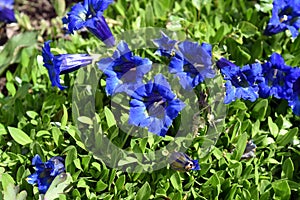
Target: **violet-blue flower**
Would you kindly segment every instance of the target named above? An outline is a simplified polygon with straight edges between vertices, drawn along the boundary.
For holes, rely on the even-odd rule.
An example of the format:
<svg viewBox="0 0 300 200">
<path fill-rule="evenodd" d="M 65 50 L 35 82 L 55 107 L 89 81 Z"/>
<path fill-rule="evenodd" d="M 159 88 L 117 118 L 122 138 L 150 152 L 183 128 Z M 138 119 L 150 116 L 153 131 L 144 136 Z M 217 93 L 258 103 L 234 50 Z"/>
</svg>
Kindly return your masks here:
<svg viewBox="0 0 300 200">
<path fill-rule="evenodd" d="M 199 84 L 203 82 L 207 78 L 212 78 L 216 75 L 212 65 L 211 45 L 204 43 L 201 45 L 195 42 L 185 41 L 180 43 L 174 57 L 172 57 L 169 67 L 169 72 L 175 74 L 180 79 L 180 83 L 184 89 L 190 90 L 195 87 Z"/>
<path fill-rule="evenodd" d="M 114 0 L 85 0 L 76 4 L 72 7 L 70 11 L 67 15 L 67 17 L 63 18 L 63 23 L 68 25 L 68 32 L 72 33 L 77 30 L 81 29 L 85 27 L 93 34 L 102 41 L 107 45 L 105 46 L 111 47 L 115 45 L 115 39 L 104 17 L 103 18 L 103 13 L 107 8 Z"/>
<path fill-rule="evenodd" d="M 150 81 L 145 84 L 140 84 L 138 88 L 131 94 L 130 107 L 129 120 L 129 124 L 131 124 L 142 127 L 147 127 L 148 131 L 160 136 L 165 136 L 174 119 L 178 116 L 179 112 L 185 107 L 185 104 L 179 99 L 176 96 L 171 90 L 170 85 L 162 74 L 158 74 L 154 77 L 154 81 Z"/>
<path fill-rule="evenodd" d="M 117 48 L 112 57 L 106 58 L 101 59 L 97 64 L 99 69 L 103 71 L 106 76 L 106 93 L 109 95 L 113 95 L 117 86 L 119 90 L 124 92 L 128 89 L 134 90 L 138 84 L 142 81 L 144 75 L 149 72 L 152 66 L 152 62 L 149 59 L 136 56 L 133 53 L 128 47 L 127 42 L 122 41 L 118 44 Z"/>
<path fill-rule="evenodd" d="M 198 160 L 192 160 L 187 154 L 180 152 L 172 152 L 169 158 L 169 162 L 171 166 L 172 169 L 182 172 L 193 170 L 200 170 L 200 166 Z"/>
<path fill-rule="evenodd" d="M 1 0 L 0 3 L 0 22 L 10 23 L 12 22 L 16 22 L 16 20 L 15 18 L 13 6 L 14 0 Z"/>
<path fill-rule="evenodd" d="M 158 48 L 155 53 L 160 56 L 164 56 L 171 57 L 175 50 L 175 46 L 177 42 L 176 40 L 173 40 L 168 37 L 165 33 L 161 32 L 162 37 L 158 39 L 154 39 L 153 41 L 154 43 Z"/>
<path fill-rule="evenodd" d="M 288 100 L 289 106 L 291 106 L 292 109 L 294 114 L 300 116 L 300 68 L 298 67 L 294 67 L 296 68 L 292 68 L 290 76 L 287 78 L 289 78 L 291 83 L 292 83 L 292 92 L 289 96 L 287 100 Z"/>
<path fill-rule="evenodd" d="M 281 56 L 281 55 L 277 53 L 274 53 L 270 56 L 269 61 L 265 62 L 267 63 L 262 64 L 262 74 L 264 78 L 264 81 L 259 84 L 259 96 L 263 98 L 266 98 L 270 96 L 273 96 L 279 99 L 282 98 L 287 98 L 292 91 L 292 88 L 291 79 L 287 77 L 293 74 L 291 74 L 292 67 L 285 64 L 284 60 Z"/>
<path fill-rule="evenodd" d="M 80 68 L 81 67 L 91 64 L 93 59 L 90 55 L 86 54 L 67 54 L 53 55 L 50 50 L 50 44 L 48 44 L 52 41 L 48 41 L 44 43 L 44 46 L 42 50 L 42 55 L 44 63 L 44 66 L 47 68 L 50 79 L 52 83 L 52 86 L 56 86 L 60 88 L 61 90 L 65 88 L 65 87 L 60 84 L 59 74 L 63 74 L 68 73 L 76 70 Z"/>
<path fill-rule="evenodd" d="M 226 95 L 224 101 L 225 105 L 237 99 L 242 99 L 246 100 L 255 101 L 258 97 L 258 85 L 263 79 L 261 75 L 262 71 L 261 64 L 255 63 L 250 65 L 246 65 L 241 68 L 232 63 L 224 58 L 217 61 L 217 65 L 220 69 L 223 76 L 226 81 L 225 85 L 226 89 Z"/>
<path fill-rule="evenodd" d="M 36 184 L 38 185 L 39 193 L 41 194 L 45 194 L 56 176 L 64 172 L 65 172 L 64 161 L 65 160 L 61 157 L 57 156 L 50 158 L 47 162 L 43 163 L 39 155 L 35 155 L 35 156 L 32 160 L 32 165 L 36 166 L 35 167 L 36 172 L 30 175 L 27 179 L 28 183 L 32 184 Z"/>
<path fill-rule="evenodd" d="M 274 0 L 273 3 L 272 16 L 264 32 L 265 35 L 272 35 L 283 31 L 288 29 L 291 33 L 294 38 L 298 36 L 298 32 L 300 25 L 300 1 L 298 0 Z"/>
</svg>

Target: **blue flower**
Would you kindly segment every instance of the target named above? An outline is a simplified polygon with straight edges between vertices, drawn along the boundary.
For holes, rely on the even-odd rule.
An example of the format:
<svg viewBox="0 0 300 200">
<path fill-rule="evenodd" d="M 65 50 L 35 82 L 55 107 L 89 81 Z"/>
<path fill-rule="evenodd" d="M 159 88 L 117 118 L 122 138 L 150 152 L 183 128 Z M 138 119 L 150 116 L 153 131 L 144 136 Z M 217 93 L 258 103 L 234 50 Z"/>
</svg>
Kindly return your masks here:
<svg viewBox="0 0 300 200">
<path fill-rule="evenodd" d="M 173 152 L 170 157 L 169 160 L 170 164 L 172 169 L 183 172 L 193 170 L 200 170 L 200 166 L 198 162 L 198 160 L 192 160 L 187 154 L 180 152 Z"/>
<path fill-rule="evenodd" d="M 50 41 L 44 42 L 44 46 L 42 50 L 42 54 L 44 63 L 44 66 L 47 68 L 51 82 L 52 82 L 52 86 L 56 86 L 60 88 L 61 90 L 65 88 L 60 83 L 59 75 L 62 74 L 68 73 L 76 70 L 80 68 L 81 67 L 91 64 L 93 59 L 92 57 L 86 54 L 67 54 L 53 55 L 50 50 L 50 44 L 49 46 Z"/>
<path fill-rule="evenodd" d="M 171 87 L 165 78 L 162 74 L 159 74 L 154 77 L 154 82 L 150 81 L 146 84 L 142 84 L 131 94 L 130 107 L 129 120 L 129 124 L 131 124 L 142 127 L 148 127 L 148 131 L 158 135 L 164 137 L 172 123 L 179 113 L 185 106 L 183 102 L 176 98 L 176 95 L 171 91 Z"/>
<path fill-rule="evenodd" d="M 195 87 L 199 84 L 203 82 L 207 78 L 212 78 L 215 76 L 215 72 L 212 67 L 212 62 L 211 45 L 204 43 L 200 46 L 197 42 L 183 41 L 178 46 L 179 50 L 176 52 L 174 57 L 172 57 L 169 67 L 169 72 L 175 74 L 180 79 L 180 83 L 184 89 L 190 90 Z"/>
<path fill-rule="evenodd" d="M 241 155 L 241 159 L 249 159 L 255 157 L 255 153 L 256 149 L 257 146 L 254 144 L 253 140 L 251 140 L 247 142 L 245 150 L 242 156 Z"/>
<path fill-rule="evenodd" d="M 283 31 L 288 29 L 291 33 L 294 38 L 298 36 L 298 30 L 300 26 L 300 1 L 298 0 L 273 0 L 273 5 L 272 16 L 264 32 L 265 35 L 272 35 Z"/>
<path fill-rule="evenodd" d="M 293 68 L 289 77 L 288 77 L 290 81 L 292 84 L 292 92 L 288 98 L 287 98 L 289 105 L 292 109 L 294 114 L 300 116 L 300 68 L 296 67 L 298 68 Z"/>
<path fill-rule="evenodd" d="M 58 156 L 50 158 L 47 162 L 43 163 L 39 155 L 35 155 L 35 156 L 32 160 L 32 165 L 34 165 L 36 170 L 36 172 L 28 177 L 27 179 L 28 183 L 33 184 L 37 184 L 40 194 L 45 194 L 50 186 L 55 177 L 65 171 L 64 163 L 64 159 Z"/>
<path fill-rule="evenodd" d="M 246 65 L 241 68 L 232 63 L 224 58 L 217 61 L 217 65 L 221 70 L 222 75 L 223 75 L 225 80 L 227 80 L 225 84 L 226 90 L 226 95 L 224 101 L 225 105 L 237 99 L 242 99 L 246 100 L 255 101 L 258 97 L 258 89 L 259 89 L 257 84 L 263 81 L 263 77 L 261 76 L 262 70 L 261 64 L 255 63 L 250 65 Z"/>
<path fill-rule="evenodd" d="M 292 92 L 292 84 L 293 78 L 289 76 L 293 76 L 292 69 L 294 69 L 290 66 L 286 65 L 283 58 L 279 54 L 275 53 L 273 53 L 270 57 L 268 62 L 262 64 L 262 74 L 265 80 L 259 84 L 259 96 L 263 98 L 266 98 L 270 96 L 273 96 L 280 99 L 281 98 L 288 98 Z"/>
<path fill-rule="evenodd" d="M 12 22 L 16 22 L 15 16 L 14 13 L 13 6 L 14 0 L 1 0 L 0 3 L 0 22 L 10 23 Z"/>
<path fill-rule="evenodd" d="M 97 64 L 99 69 L 103 71 L 107 78 L 106 81 L 106 92 L 108 95 L 112 95 L 116 92 L 115 90 L 118 86 L 118 91 L 125 91 L 129 89 L 134 90 L 138 84 L 142 81 L 144 75 L 149 72 L 152 66 L 152 62 L 146 58 L 144 59 L 138 56 L 134 56 L 134 55 L 130 50 L 126 42 L 122 41 L 118 44 L 117 48 L 112 57 L 108 58 L 104 58 L 100 60 Z"/>
<path fill-rule="evenodd" d="M 167 35 L 162 32 L 161 31 L 162 38 L 157 39 L 153 40 L 154 44 L 158 47 L 157 51 L 155 53 L 160 56 L 164 56 L 171 57 L 175 50 L 175 46 L 177 42 L 176 40 L 171 40 Z"/>
<path fill-rule="evenodd" d="M 103 13 L 107 8 L 114 0 L 83 0 L 85 1 L 76 4 L 72 7 L 70 12 L 67 15 L 67 17 L 63 18 L 63 23 L 68 25 L 68 30 L 71 34 L 76 30 L 82 29 L 82 28 L 86 27 L 89 31 L 106 44 L 106 46 L 111 47 L 115 45 L 115 40 L 107 23 L 104 17 L 103 18 Z"/>
</svg>

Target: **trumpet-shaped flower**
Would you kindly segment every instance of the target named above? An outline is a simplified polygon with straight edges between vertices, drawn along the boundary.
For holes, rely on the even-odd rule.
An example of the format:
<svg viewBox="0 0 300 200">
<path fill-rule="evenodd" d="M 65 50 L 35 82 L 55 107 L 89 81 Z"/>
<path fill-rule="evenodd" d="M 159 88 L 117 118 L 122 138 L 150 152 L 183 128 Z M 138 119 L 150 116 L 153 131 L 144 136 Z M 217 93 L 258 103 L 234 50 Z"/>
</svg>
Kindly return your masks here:
<svg viewBox="0 0 300 200">
<path fill-rule="evenodd" d="M 275 96 L 273 97 L 279 98 L 288 99 L 292 92 L 292 88 L 293 82 L 296 79 L 292 77 L 294 76 L 293 69 L 291 66 L 286 65 L 284 59 L 279 54 L 275 53 L 274 53 L 270 56 L 269 61 L 265 62 L 267 63 L 262 64 L 262 74 L 265 80 L 259 84 L 259 96 L 263 98 L 266 98 L 270 96 Z"/>
<path fill-rule="evenodd" d="M 154 44 L 158 47 L 157 51 L 155 53 L 160 56 L 164 56 L 171 57 L 174 52 L 175 54 L 175 46 L 177 42 L 176 40 L 171 40 L 165 33 L 161 32 L 162 37 L 158 39 L 153 40 Z"/>
<path fill-rule="evenodd" d="M 255 63 L 250 65 L 246 65 L 241 68 L 232 63 L 224 58 L 222 58 L 217 62 L 217 66 L 220 68 L 226 82 L 225 84 L 226 90 L 226 95 L 224 101 L 225 105 L 237 99 L 242 99 L 246 100 L 255 101 L 258 97 L 258 89 L 259 89 L 257 84 L 263 81 L 263 79 L 261 75 L 262 71 L 262 67 L 259 63 Z"/>
<path fill-rule="evenodd" d="M 168 129 L 171 125 L 173 121 L 178 115 L 181 110 L 185 107 L 185 104 L 177 98 L 175 94 L 171 91 L 171 87 L 165 78 L 162 74 L 159 74 L 154 77 L 154 82 L 150 81 L 146 84 L 140 84 L 138 88 L 131 94 L 130 106 L 129 123 L 138 126 L 143 127 L 147 127 L 149 131 L 160 136 L 164 137 Z"/>
<path fill-rule="evenodd" d="M 40 194 L 45 194 L 50 186 L 55 177 L 65 171 L 64 163 L 64 159 L 58 156 L 50 158 L 47 162 L 43 163 L 39 155 L 36 155 L 32 160 L 32 165 L 36 166 L 35 167 L 36 172 L 30 175 L 27 179 L 28 183 L 33 184 L 37 184 Z"/>
<path fill-rule="evenodd" d="M 241 159 L 249 159 L 255 157 L 255 152 L 257 147 L 255 143 L 254 144 L 253 140 L 251 140 L 247 142 L 245 150 L 242 156 L 241 155 Z"/>
<path fill-rule="evenodd" d="M 293 113 L 299 116 L 300 116 L 300 68 L 295 68 L 293 76 L 296 77 L 295 81 L 293 83 L 293 92 L 291 96 L 288 100 L 289 106 L 291 106 Z"/>
<path fill-rule="evenodd" d="M 100 60 L 97 64 L 99 69 L 103 71 L 107 78 L 106 81 L 106 93 L 109 95 L 113 95 L 117 86 L 119 91 L 126 91 L 128 89 L 134 90 L 138 84 L 142 81 L 144 75 L 149 72 L 152 66 L 152 62 L 146 58 L 142 58 L 133 54 L 128 47 L 127 42 L 122 41 L 118 44 L 117 48 L 112 57 L 108 58 L 104 58 Z"/>
<path fill-rule="evenodd" d="M 44 66 L 47 68 L 50 79 L 52 83 L 52 86 L 56 86 L 60 88 L 61 90 L 65 88 L 65 87 L 60 84 L 59 74 L 63 74 L 68 73 L 76 70 L 80 68 L 81 67 L 91 64 L 93 59 L 90 55 L 86 54 L 67 54 L 53 55 L 50 50 L 50 41 L 44 42 L 44 46 L 42 50 L 42 55 L 44 63 Z"/>
<path fill-rule="evenodd" d="M 294 38 L 298 36 L 298 31 L 300 27 L 300 1 L 298 0 L 273 0 L 273 5 L 272 16 L 264 32 L 265 35 L 272 35 L 283 31 L 288 29 L 291 33 Z"/>
<path fill-rule="evenodd" d="M 67 15 L 67 17 L 63 18 L 63 23 L 68 25 L 68 32 L 72 33 L 77 30 L 81 29 L 85 27 L 93 34 L 102 41 L 107 45 L 105 46 L 111 47 L 115 45 L 115 40 L 109 27 L 104 17 L 103 18 L 103 13 L 107 8 L 114 0 L 85 0 L 76 4 L 72 7 L 70 12 Z"/>
<path fill-rule="evenodd" d="M 0 3 L 0 22 L 2 22 L 9 23 L 14 22 L 16 21 L 14 13 L 13 6 L 14 0 L 1 0 Z"/>
<path fill-rule="evenodd" d="M 212 67 L 211 45 L 204 43 L 201 45 L 195 42 L 185 41 L 178 45 L 179 50 L 176 52 L 174 57 L 172 57 L 169 67 L 169 72 L 175 74 L 180 79 L 180 83 L 184 89 L 190 90 L 195 87 L 199 84 L 203 82 L 207 78 L 212 78 L 215 76 L 215 72 Z"/>
<path fill-rule="evenodd" d="M 183 172 L 193 170 L 200 170 L 200 166 L 198 160 L 192 160 L 187 154 L 180 152 L 173 152 L 170 157 L 169 160 L 170 164 L 172 169 Z"/>
</svg>

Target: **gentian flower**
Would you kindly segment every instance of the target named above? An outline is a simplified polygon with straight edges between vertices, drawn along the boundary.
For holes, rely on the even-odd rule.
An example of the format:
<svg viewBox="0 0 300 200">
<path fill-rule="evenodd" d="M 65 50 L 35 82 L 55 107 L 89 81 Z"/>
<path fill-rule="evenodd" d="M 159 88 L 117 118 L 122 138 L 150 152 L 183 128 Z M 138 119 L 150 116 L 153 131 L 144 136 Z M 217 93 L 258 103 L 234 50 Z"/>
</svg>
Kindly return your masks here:
<svg viewBox="0 0 300 200">
<path fill-rule="evenodd" d="M 294 38 L 298 36 L 298 30 L 300 26 L 300 1 L 298 0 L 273 0 L 273 5 L 272 16 L 264 32 L 265 35 L 272 35 L 283 31 L 288 29 L 291 33 L 293 38 Z"/>
<path fill-rule="evenodd" d="M 76 30 L 82 29 L 82 28 L 86 27 L 89 31 L 106 44 L 106 46 L 111 47 L 115 45 L 115 40 L 107 23 L 104 17 L 103 18 L 103 13 L 107 8 L 114 0 L 85 0 L 76 4 L 72 7 L 70 12 L 69 12 L 67 17 L 63 18 L 63 23 L 68 25 L 68 30 L 71 34 Z"/>
<path fill-rule="evenodd" d="M 165 78 L 162 74 L 159 74 L 154 77 L 154 82 L 150 81 L 146 84 L 141 84 L 131 95 L 129 117 L 129 124 L 131 124 L 142 127 L 148 127 L 148 131 L 158 135 L 164 137 L 168 129 L 171 125 L 173 120 L 177 117 L 179 113 L 185 106 L 185 104 L 177 98 L 175 94 L 171 91 L 171 87 Z"/>
<path fill-rule="evenodd" d="M 47 162 L 43 163 L 39 155 L 35 155 L 35 156 L 32 160 L 32 165 L 34 165 L 36 170 L 36 172 L 28 177 L 27 179 L 28 183 L 32 184 L 36 184 L 38 185 L 39 193 L 41 194 L 45 194 L 56 176 L 64 172 L 65 172 L 64 161 L 64 159 L 58 156 L 50 158 Z"/>
<path fill-rule="evenodd" d="M 157 39 L 153 40 L 154 44 L 158 47 L 157 51 L 155 53 L 160 56 L 164 56 L 171 57 L 175 50 L 175 46 L 177 42 L 176 40 L 171 40 L 167 35 L 162 32 L 161 31 L 162 38 Z"/>
<path fill-rule="evenodd" d="M 42 50 L 42 54 L 44 63 L 44 66 L 47 68 L 51 82 L 52 82 L 52 86 L 56 86 L 60 88 L 61 90 L 65 88 L 60 84 L 59 75 L 62 74 L 68 73 L 76 70 L 80 68 L 81 67 L 88 65 L 92 63 L 93 58 L 87 54 L 67 54 L 53 55 L 50 50 L 50 44 L 49 46 L 50 41 L 44 42 L 44 46 Z"/>
<path fill-rule="evenodd" d="M 112 95 L 116 92 L 115 90 L 118 86 L 118 92 L 125 91 L 129 89 L 134 90 L 138 84 L 142 81 L 144 75 L 149 72 L 152 66 L 152 62 L 146 58 L 144 59 L 140 57 L 133 54 L 128 47 L 127 42 L 122 41 L 118 44 L 117 48 L 112 57 L 108 58 L 104 58 L 100 60 L 97 64 L 99 69 L 103 71 L 107 78 L 106 81 L 106 92 L 108 95 Z"/>
<path fill-rule="evenodd" d="M 207 78 L 212 78 L 216 75 L 212 67 L 212 62 L 211 45 L 204 43 L 200 46 L 197 42 L 183 41 L 178 46 L 179 50 L 175 52 L 175 56 L 171 60 L 169 67 L 169 72 L 175 74 L 180 79 L 180 83 L 184 89 L 190 90 L 195 87 L 199 84 L 203 82 Z"/>
<path fill-rule="evenodd" d="M 172 169 L 183 172 L 193 170 L 200 170 L 200 166 L 198 162 L 198 160 L 192 160 L 187 154 L 180 152 L 173 152 L 170 157 L 169 160 L 170 164 Z"/>
<path fill-rule="evenodd" d="M 293 113 L 299 116 L 300 114 L 300 68 L 296 67 L 298 68 L 294 67 L 296 68 L 292 68 L 291 72 L 288 78 L 289 79 L 291 84 L 292 84 L 292 92 L 287 99 L 287 100 L 293 111 Z"/>
<path fill-rule="evenodd" d="M 226 95 L 224 101 L 225 105 L 237 99 L 242 99 L 246 100 L 255 101 L 258 97 L 258 89 L 259 89 L 257 84 L 263 81 L 263 79 L 261 75 L 262 71 L 262 67 L 259 63 L 255 63 L 250 65 L 246 65 L 241 68 L 232 63 L 224 58 L 222 58 L 217 62 L 217 66 L 220 68 L 225 80 L 227 80 L 225 84 L 226 90 Z"/>
<path fill-rule="evenodd" d="M 293 83 L 292 82 L 296 79 L 291 76 L 294 76 L 293 69 L 291 66 L 286 65 L 284 59 L 279 54 L 275 53 L 273 53 L 270 57 L 268 62 L 262 64 L 262 74 L 265 80 L 259 84 L 259 96 L 263 98 L 266 98 L 270 96 L 273 96 L 279 99 L 281 98 L 288 99 L 292 92 L 292 87 Z"/>
<path fill-rule="evenodd" d="M 12 22 L 16 22 L 15 16 L 14 13 L 13 6 L 14 0 L 1 0 L 0 3 L 0 22 L 10 23 Z"/>
<path fill-rule="evenodd" d="M 241 155 L 241 159 L 249 159 L 255 157 L 255 153 L 256 149 L 257 146 L 254 144 L 253 140 L 251 140 L 247 142 L 245 150 L 242 156 Z"/>
</svg>

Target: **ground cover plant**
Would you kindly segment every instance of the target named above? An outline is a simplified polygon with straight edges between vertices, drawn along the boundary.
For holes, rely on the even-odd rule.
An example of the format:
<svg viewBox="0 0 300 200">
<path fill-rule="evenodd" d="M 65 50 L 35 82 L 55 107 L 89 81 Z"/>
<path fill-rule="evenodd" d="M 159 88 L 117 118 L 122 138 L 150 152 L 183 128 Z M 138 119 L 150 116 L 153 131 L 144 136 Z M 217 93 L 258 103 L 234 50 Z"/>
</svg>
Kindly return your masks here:
<svg viewBox="0 0 300 200">
<path fill-rule="evenodd" d="M 0 183 L 1 199 L 190 199 L 300 199 L 299 171 L 300 143 L 298 136 L 298 127 L 300 111 L 300 41 L 298 34 L 300 19 L 300 2 L 287 0 L 263 0 L 259 1 L 225 0 L 167 0 L 161 1 L 141 0 L 88 0 L 76 1 L 60 0 L 24 1 L 0 0 Z"/>
</svg>

